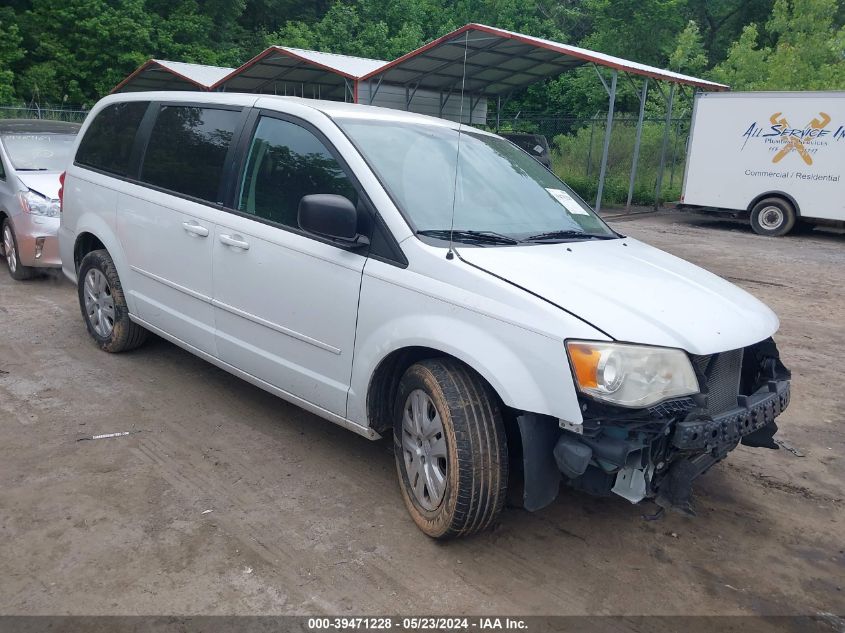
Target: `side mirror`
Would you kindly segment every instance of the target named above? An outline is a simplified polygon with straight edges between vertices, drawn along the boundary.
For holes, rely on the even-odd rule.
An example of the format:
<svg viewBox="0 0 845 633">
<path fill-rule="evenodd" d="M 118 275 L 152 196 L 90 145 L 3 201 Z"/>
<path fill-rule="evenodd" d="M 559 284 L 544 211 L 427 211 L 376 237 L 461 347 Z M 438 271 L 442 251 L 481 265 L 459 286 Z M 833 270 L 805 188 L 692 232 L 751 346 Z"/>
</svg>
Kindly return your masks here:
<svg viewBox="0 0 845 633">
<path fill-rule="evenodd" d="M 358 233 L 358 211 L 351 201 L 342 196 L 334 194 L 314 194 L 304 196 L 300 201 L 298 208 L 298 222 L 301 229 L 307 232 L 336 241 L 348 247 L 359 247 L 369 244 L 369 238 Z"/>
</svg>

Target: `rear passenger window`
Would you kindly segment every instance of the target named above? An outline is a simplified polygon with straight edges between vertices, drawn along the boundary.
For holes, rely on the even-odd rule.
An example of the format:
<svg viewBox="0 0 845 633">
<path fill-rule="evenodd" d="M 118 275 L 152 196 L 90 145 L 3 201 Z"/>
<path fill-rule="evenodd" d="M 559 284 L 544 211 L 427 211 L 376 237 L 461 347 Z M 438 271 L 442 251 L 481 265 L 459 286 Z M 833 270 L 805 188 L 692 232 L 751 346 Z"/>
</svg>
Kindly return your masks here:
<svg viewBox="0 0 845 633">
<path fill-rule="evenodd" d="M 139 101 L 114 104 L 104 108 L 89 126 L 81 142 L 75 159 L 75 163 L 122 176 L 128 175 L 130 157 L 138 127 L 148 107 L 148 102 Z"/>
<path fill-rule="evenodd" d="M 217 202 L 224 163 L 241 113 L 237 111 L 189 106 L 177 106 L 170 105 L 162 107 L 152 130 L 144 158 L 141 180 L 152 185 L 207 201 Z"/>
<path fill-rule="evenodd" d="M 357 192 L 341 166 L 324 145 L 312 132 L 294 123 L 269 117 L 261 117 L 252 141 L 238 199 L 238 210 L 290 227 L 298 228 L 298 205 L 303 196 L 313 194 L 339 194 L 358 204 Z"/>
</svg>

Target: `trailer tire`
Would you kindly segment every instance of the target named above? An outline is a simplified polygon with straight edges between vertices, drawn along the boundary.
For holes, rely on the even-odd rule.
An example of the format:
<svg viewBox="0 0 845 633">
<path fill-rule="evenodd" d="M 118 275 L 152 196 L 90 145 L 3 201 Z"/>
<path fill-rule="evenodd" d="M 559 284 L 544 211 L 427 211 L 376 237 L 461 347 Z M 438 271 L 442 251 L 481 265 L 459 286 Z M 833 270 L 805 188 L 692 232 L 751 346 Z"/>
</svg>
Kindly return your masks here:
<svg viewBox="0 0 845 633">
<path fill-rule="evenodd" d="M 752 207 L 750 214 L 750 223 L 753 230 L 760 235 L 774 237 L 786 235 L 795 227 L 797 216 L 794 206 L 789 202 L 781 198 L 763 198 Z"/>
</svg>

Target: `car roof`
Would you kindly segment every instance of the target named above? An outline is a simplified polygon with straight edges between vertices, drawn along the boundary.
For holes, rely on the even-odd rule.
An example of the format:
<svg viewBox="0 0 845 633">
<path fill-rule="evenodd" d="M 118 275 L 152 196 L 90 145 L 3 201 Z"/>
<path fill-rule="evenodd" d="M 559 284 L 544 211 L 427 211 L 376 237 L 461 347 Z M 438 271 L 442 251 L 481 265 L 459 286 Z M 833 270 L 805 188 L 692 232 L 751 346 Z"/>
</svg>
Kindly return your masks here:
<svg viewBox="0 0 845 633">
<path fill-rule="evenodd" d="M 0 134 L 29 134 L 33 133 L 44 134 L 48 134 L 52 133 L 57 134 L 76 134 L 79 130 L 82 124 L 69 122 L 51 120 L 35 119 L 0 119 Z"/>
<path fill-rule="evenodd" d="M 262 106 L 272 108 L 272 102 L 276 101 L 280 103 L 293 102 L 320 112 L 331 118 L 355 118 L 367 120 L 437 125 L 458 130 L 459 124 L 453 121 L 396 109 L 326 100 L 310 99 L 299 97 L 246 93 L 229 93 L 181 91 L 152 91 L 144 92 L 114 93 L 99 102 L 105 104 L 133 101 L 187 102 L 195 105 L 210 104 L 251 107 L 260 102 Z M 489 134 L 491 133 L 472 127 L 474 133 Z"/>
</svg>

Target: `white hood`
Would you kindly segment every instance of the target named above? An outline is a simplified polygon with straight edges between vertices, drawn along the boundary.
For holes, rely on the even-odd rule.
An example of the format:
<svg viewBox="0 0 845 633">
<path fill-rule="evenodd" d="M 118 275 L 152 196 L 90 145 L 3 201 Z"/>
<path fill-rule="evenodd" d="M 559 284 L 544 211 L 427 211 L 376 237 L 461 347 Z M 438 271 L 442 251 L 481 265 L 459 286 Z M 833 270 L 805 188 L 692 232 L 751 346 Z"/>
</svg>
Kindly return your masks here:
<svg viewBox="0 0 845 633">
<path fill-rule="evenodd" d="M 615 340 L 680 348 L 694 354 L 708 354 L 740 348 L 768 338 L 780 326 L 777 317 L 767 306 L 745 291 L 707 271 L 676 257 L 630 238 L 624 239 L 506 247 L 467 247 L 458 249 L 462 259 L 528 290 L 576 315 L 603 331 Z"/>
<path fill-rule="evenodd" d="M 16 172 L 17 176 L 27 188 L 52 200 L 58 199 L 58 191 L 60 187 L 59 176 L 60 172 Z"/>
</svg>

